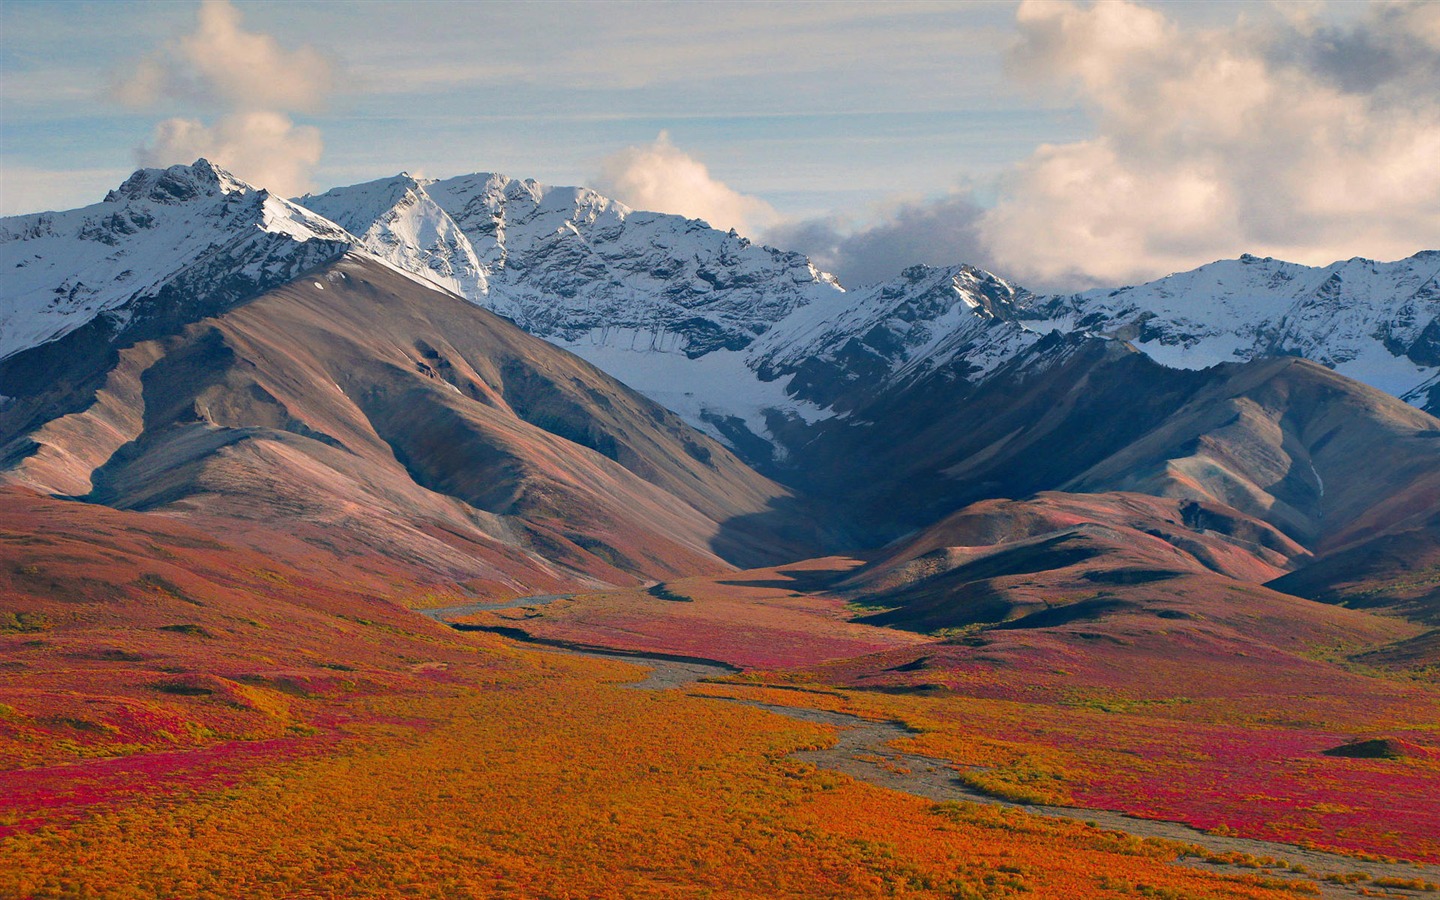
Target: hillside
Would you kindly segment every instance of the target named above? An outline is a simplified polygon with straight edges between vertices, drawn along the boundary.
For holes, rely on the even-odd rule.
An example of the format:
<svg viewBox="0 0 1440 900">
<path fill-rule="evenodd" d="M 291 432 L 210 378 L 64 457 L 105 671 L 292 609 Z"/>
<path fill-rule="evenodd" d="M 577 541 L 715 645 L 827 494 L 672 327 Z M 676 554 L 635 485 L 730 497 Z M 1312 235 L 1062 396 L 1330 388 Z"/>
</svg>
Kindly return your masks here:
<svg viewBox="0 0 1440 900">
<path fill-rule="evenodd" d="M 94 378 L 33 388 L 17 377 L 0 389 L 15 398 L 0 415 L 8 478 L 38 489 L 122 508 L 230 518 L 311 532 L 311 540 L 350 543 L 443 572 L 504 581 L 540 571 L 550 580 L 582 574 L 612 582 L 722 566 L 725 557 L 748 561 L 785 553 L 795 539 L 731 528 L 720 536 L 721 523 L 760 512 L 789 496 L 783 489 L 750 471 L 721 446 L 586 364 L 483 310 L 428 288 L 371 260 L 350 256 L 220 315 L 187 324 L 169 335 L 96 354 L 88 361 Z M 9 360 L 11 373 L 29 364 L 23 354 Z"/>
</svg>

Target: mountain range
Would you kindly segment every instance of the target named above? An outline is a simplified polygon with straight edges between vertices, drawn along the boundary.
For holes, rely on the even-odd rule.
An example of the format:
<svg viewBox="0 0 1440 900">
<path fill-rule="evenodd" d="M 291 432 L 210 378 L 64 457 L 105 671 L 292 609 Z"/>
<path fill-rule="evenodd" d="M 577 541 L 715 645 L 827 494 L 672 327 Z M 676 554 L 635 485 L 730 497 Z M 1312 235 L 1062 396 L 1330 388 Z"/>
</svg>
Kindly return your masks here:
<svg viewBox="0 0 1440 900">
<path fill-rule="evenodd" d="M 96 206 L 0 222 L 0 266 L 7 272 L 0 309 L 0 441 L 7 478 L 45 492 L 120 506 L 266 519 L 274 508 L 398 556 L 503 581 L 507 570 L 579 573 L 610 583 L 732 562 L 747 564 L 893 540 L 979 501 L 1046 491 L 1139 493 L 1221 505 L 1282 532 L 1311 555 L 1353 550 L 1355 540 L 1434 531 L 1435 409 L 1440 397 L 1440 251 L 1385 264 L 1356 259 L 1319 269 L 1245 256 L 1131 288 L 1043 297 L 973 266 L 911 267 L 889 282 L 847 290 L 804 258 L 677 216 L 634 211 L 593 191 L 480 174 L 437 181 L 399 176 L 286 201 L 205 162 L 137 172 Z M 477 542 L 511 561 L 477 566 L 453 541 Z"/>
<path fill-rule="evenodd" d="M 363 248 L 515 320 L 521 327 L 583 356 L 717 436 L 735 441 L 758 438 L 787 450 L 768 420 L 811 421 L 844 413 L 864 396 L 947 366 L 975 382 L 1050 331 L 1124 339 L 1166 366 L 1192 368 L 1275 355 L 1303 356 L 1434 412 L 1440 398 L 1440 252 L 1424 252 L 1392 264 L 1355 259 L 1319 269 L 1246 256 L 1128 289 L 1041 297 L 975 267 L 911 268 L 889 282 L 848 291 L 797 254 L 776 251 L 680 217 L 632 211 L 587 189 L 549 187 L 486 174 L 428 182 L 403 175 L 297 200 L 359 236 Z"/>
<path fill-rule="evenodd" d="M 195 165 L 140 171 L 94 208 L 7 218 L 0 235 L 7 272 L 0 358 L 44 342 L 100 317 L 119 323 L 162 292 L 255 294 L 346 248 L 360 250 L 511 319 L 528 331 L 579 354 L 724 440 L 757 438 L 783 449 L 768 420 L 809 422 L 845 413 L 863 396 L 946 367 L 976 382 L 1051 331 L 1122 339 L 1168 367 L 1193 368 L 1276 355 L 1302 356 L 1435 412 L 1440 374 L 1440 253 L 1430 250 L 1391 264 L 1354 259 L 1318 269 L 1244 255 L 1134 288 L 1042 297 L 972 266 L 916 267 L 885 283 L 847 291 L 799 254 L 776 250 L 677 216 L 634 211 L 593 191 L 480 174 L 435 181 L 399 176 L 285 201 L 250 187 L 202 160 Z M 193 281 L 212 285 L 198 292 L 185 287 Z"/>
<path fill-rule="evenodd" d="M 777 747 L 823 745 L 814 722 L 888 728 L 882 782 L 937 799 L 991 796 L 1193 824 L 1195 840 L 1261 837 L 1422 861 L 1438 860 L 1433 685 L 1440 639 L 1440 252 L 1315 268 L 1247 256 L 1120 290 L 1042 296 L 972 265 L 909 267 L 887 282 L 848 289 L 804 258 L 683 217 L 632 210 L 593 191 L 480 174 L 435 181 L 404 175 L 285 201 L 205 162 L 137 172 L 92 207 L 0 219 L 0 722 L 0 750 L 24 761 L 1 774 L 0 842 L 98 798 L 97 784 L 154 786 L 146 765 L 224 787 L 214 802 L 229 815 L 249 776 L 311 755 L 365 795 L 425 810 L 430 822 L 537 827 L 525 814 L 569 787 L 458 813 L 450 794 L 474 784 L 528 790 L 538 766 L 558 765 L 570 787 L 604 770 L 619 779 L 573 834 L 627 834 L 613 799 L 668 772 L 678 780 L 643 827 L 777 783 L 788 793 L 724 834 L 764 832 L 778 807 L 806 810 L 804 831 L 868 820 L 879 793 L 839 812 L 812 813 L 838 795 Z M 689 688 L 655 694 L 614 690 L 616 661 L 528 651 L 496 634 L 575 650 L 648 654 Z M 752 768 L 678 762 L 672 750 L 728 715 L 756 747 Z M 1279 847 L 1231 844 L 1205 864 L 1250 860 L 1278 879 L 1300 873 L 1246 854 Z M 949 806 L 915 808 L 919 831 L 950 826 Z M 992 849 L 1014 839 L 1008 810 L 985 840 Z M 413 748 L 434 739 L 433 767 L 412 772 Z M 457 779 L 453 764 L 481 757 L 487 774 Z M 482 850 L 512 841 L 499 831 L 466 835 Z M 372 853 L 369 831 L 334 860 Z M 374 752 L 360 779 L 345 754 Z M 369 814 L 349 813 L 337 826 L 350 835 Z M 30 866 L 77 855 L 34 851 Z M 1116 814 L 1107 827 L 1149 834 Z"/>
</svg>

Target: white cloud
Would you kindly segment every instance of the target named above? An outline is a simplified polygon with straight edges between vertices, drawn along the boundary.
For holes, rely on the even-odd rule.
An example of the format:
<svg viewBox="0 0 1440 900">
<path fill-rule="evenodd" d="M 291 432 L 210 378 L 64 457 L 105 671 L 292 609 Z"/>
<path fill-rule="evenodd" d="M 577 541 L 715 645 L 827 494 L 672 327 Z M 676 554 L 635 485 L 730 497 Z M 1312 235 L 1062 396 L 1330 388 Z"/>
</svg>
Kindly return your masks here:
<svg viewBox="0 0 1440 900">
<path fill-rule="evenodd" d="M 705 165 L 673 145 L 663 130 L 652 144 L 627 147 L 603 160 L 596 184 L 598 190 L 634 208 L 682 215 L 704 220 L 714 227 L 752 234 L 777 219 L 775 210 L 763 200 L 740 193 L 712 176 Z"/>
<path fill-rule="evenodd" d="M 313 188 L 309 174 L 321 157 L 323 145 L 318 128 L 296 125 L 287 113 L 318 109 L 332 88 L 332 66 L 322 54 L 307 45 L 287 50 L 272 36 L 243 30 L 239 12 L 226 0 L 203 0 L 194 31 L 173 40 L 154 53 L 138 61 L 128 75 L 113 86 L 112 97 L 130 107 L 150 107 L 167 100 L 211 106 L 225 111 L 212 125 L 193 118 L 175 117 L 158 123 L 149 144 L 136 149 L 136 159 L 142 166 L 187 163 L 204 156 L 242 178 L 283 196 L 292 196 Z"/>
<path fill-rule="evenodd" d="M 212 127 L 194 119 L 172 118 L 157 124 L 152 144 L 137 150 L 137 160 L 141 166 L 161 166 L 192 162 L 201 156 L 207 158 L 244 179 L 281 196 L 297 196 L 313 188 L 308 174 L 320 158 L 323 146 L 318 129 L 308 126 L 297 126 L 286 116 L 277 112 L 258 111 L 235 113 L 222 118 Z"/>
<path fill-rule="evenodd" d="M 239 11 L 226 0 L 202 0 L 195 31 L 171 41 L 155 53 L 141 60 L 132 72 L 114 87 L 115 97 L 130 106 L 145 107 L 167 98 L 201 100 L 232 109 L 249 110 L 313 111 L 322 105 L 333 84 L 332 66 L 322 53 L 306 45 L 288 51 L 272 36 L 243 30 Z"/>
<path fill-rule="evenodd" d="M 999 267 L 1037 284 L 1132 282 L 1247 251 L 1316 264 L 1357 255 L 1394 259 L 1440 243 L 1440 112 L 1434 88 L 1440 66 L 1440 5 L 1378 4 L 1346 28 L 1321 29 L 1302 17 L 1210 29 L 1182 28 L 1159 11 L 1122 0 L 1088 5 L 1027 0 L 1016 14 L 1021 36 L 1009 59 L 1013 73 L 1049 89 L 1058 83 L 1073 91 L 1094 116 L 1099 134 L 1088 141 L 1042 146 L 1003 180 L 999 201 L 979 222 L 981 238 Z"/>
</svg>

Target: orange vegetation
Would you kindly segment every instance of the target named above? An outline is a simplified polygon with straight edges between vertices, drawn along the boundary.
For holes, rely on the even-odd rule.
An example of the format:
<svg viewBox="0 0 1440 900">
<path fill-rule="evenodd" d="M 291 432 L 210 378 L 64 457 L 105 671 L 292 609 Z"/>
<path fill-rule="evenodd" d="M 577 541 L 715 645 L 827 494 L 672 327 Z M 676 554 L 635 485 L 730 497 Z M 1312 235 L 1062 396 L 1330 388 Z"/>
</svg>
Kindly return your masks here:
<svg viewBox="0 0 1440 900">
<path fill-rule="evenodd" d="M 1279 897 L 1304 889 L 1175 866 L 1181 848 L 1118 836 L 1079 824 L 961 805 L 946 806 L 860 784 L 788 758 L 791 751 L 831 741 L 828 728 L 678 691 L 638 691 L 619 686 L 638 672 L 622 663 L 525 650 L 489 635 L 454 632 L 401 607 L 407 597 L 431 605 L 450 589 L 414 583 L 379 561 L 236 549 L 173 520 L 13 493 L 0 511 L 0 661 L 0 896 L 47 897 L 821 897 Z M 731 653 L 777 633 L 799 649 L 807 632 L 818 637 L 805 663 L 861 651 L 914 656 L 929 647 L 920 636 L 854 626 L 834 599 L 809 596 L 792 572 L 729 576 L 667 585 L 691 601 L 632 595 L 630 603 L 663 604 L 672 635 L 708 628 L 710 646 Z M 914 748 L 1025 772 L 1053 767 L 1059 784 L 1084 786 L 1099 764 L 1055 737 L 1094 717 L 1000 701 L 844 691 L 829 699 L 866 714 L 905 717 L 926 726 Z M 817 687 L 815 671 L 845 676 L 840 662 L 773 678 Z M 758 688 L 714 685 L 695 692 L 754 692 Z M 697 644 L 674 644 L 665 650 L 709 655 Z"/>
<path fill-rule="evenodd" d="M 482 685 L 452 682 L 415 697 L 378 697 L 355 705 L 356 716 L 324 755 L 258 766 L 224 787 L 132 800 L 66 826 L 17 833 L 0 845 L 9 865 L 0 874 L 0 893 L 38 898 L 71 896 L 506 897 L 914 897 L 1092 896 L 1272 897 L 1294 895 L 1252 879 L 1224 877 L 1171 865 L 1175 848 L 1119 837 L 1080 825 L 962 806 L 944 807 L 859 784 L 787 759 L 786 752 L 827 741 L 825 729 L 742 707 L 667 693 L 635 692 L 609 684 L 636 670 L 619 664 L 538 656 L 516 671 Z"/>
<path fill-rule="evenodd" d="M 827 582 L 854 569 L 855 560 L 827 559 L 761 570 L 670 582 L 648 592 L 615 592 L 487 617 L 540 637 L 713 658 L 747 667 L 742 688 L 710 688 L 715 693 L 785 705 L 817 705 L 874 718 L 900 720 L 920 732 L 900 749 L 953 761 L 971 786 L 1012 800 L 1100 808 L 1273 840 L 1424 861 L 1440 861 L 1440 808 L 1428 799 L 1440 793 L 1440 695 L 1422 679 L 1346 666 L 1344 655 L 1415 633 L 1407 622 L 1317 604 L 1238 583 L 1216 586 L 1199 577 L 1134 587 L 1125 595 L 1136 607 L 1066 628 L 971 629 L 931 636 L 873 628 L 851 621 L 843 601 L 823 593 Z M 1413 749 L 1399 759 L 1356 759 L 1323 752 L 1358 738 L 1384 735 Z M 1178 617 L 1156 617 L 1153 604 L 1184 611 Z"/>
<path fill-rule="evenodd" d="M 0 896 L 31 897 L 813 897 L 1004 897 L 1023 889 L 1050 896 L 1279 897 L 1282 889 L 1171 865 L 1178 849 L 1123 839 L 1078 825 L 927 802 L 856 783 L 787 758 L 790 751 L 830 741 L 828 730 L 743 706 L 618 686 L 639 671 L 622 663 L 521 650 L 492 637 L 451 631 L 381 598 L 404 590 L 402 575 L 367 559 L 368 572 L 319 553 L 302 561 L 230 547 L 175 521 L 13 493 L 0 511 L 0 661 L 0 860 Z"/>
</svg>

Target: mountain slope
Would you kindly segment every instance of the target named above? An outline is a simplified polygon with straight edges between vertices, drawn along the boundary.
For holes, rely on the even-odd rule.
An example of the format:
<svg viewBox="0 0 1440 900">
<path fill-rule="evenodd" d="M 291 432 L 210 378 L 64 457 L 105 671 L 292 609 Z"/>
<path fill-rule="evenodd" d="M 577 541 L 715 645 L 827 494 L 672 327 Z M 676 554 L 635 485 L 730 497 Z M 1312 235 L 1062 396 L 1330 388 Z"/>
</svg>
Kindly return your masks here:
<svg viewBox="0 0 1440 900">
<path fill-rule="evenodd" d="M 881 541 L 927 525 L 971 503 L 994 497 L 1022 498 L 1045 490 L 1090 493 L 1125 491 L 1223 505 L 1278 528 L 1312 552 L 1328 552 L 1365 534 L 1417 524 L 1440 505 L 1440 420 L 1306 360 L 1272 358 L 1196 371 L 1166 369 L 1116 341 L 1051 335 L 1001 367 L 981 387 L 944 368 L 858 408 L 848 417 L 821 423 L 792 461 L 797 485 L 818 496 L 843 496 L 862 528 Z"/>
<path fill-rule="evenodd" d="M 926 372 L 948 367 L 976 384 L 1052 331 L 1125 339 L 1164 365 L 1187 368 L 1280 355 L 1301 355 L 1433 411 L 1440 408 L 1440 252 L 1424 252 L 1392 264 L 1356 259 L 1318 269 L 1245 255 L 1132 288 L 1040 297 L 973 267 L 913 268 L 888 282 L 846 292 L 799 254 L 768 248 L 682 217 L 635 211 L 585 188 L 555 187 L 483 173 L 435 181 L 402 175 L 299 198 L 300 206 L 263 195 L 202 161 L 195 166 L 142 171 L 96 208 L 5 219 L 0 246 L 7 272 L 19 267 L 19 280 L 6 282 L 0 357 L 93 321 L 115 331 L 143 317 L 145 294 L 161 290 L 200 308 L 222 307 L 355 247 L 516 321 L 525 329 L 575 352 L 761 464 L 779 462 L 810 438 L 812 428 Z M 180 235 L 154 229 L 157 208 L 194 207 Z M 96 263 L 78 276 L 65 269 L 76 255 Z M 222 247 L 238 234 L 248 246 Z"/>
<path fill-rule="evenodd" d="M 780 461 L 809 438 L 811 425 L 848 411 L 928 371 L 949 367 L 977 384 L 1051 331 L 1126 339 L 1162 364 L 1187 368 L 1280 355 L 1302 355 L 1421 406 L 1440 410 L 1430 396 L 1440 375 L 1440 255 L 1426 252 L 1392 264 L 1356 259 L 1321 269 L 1250 257 L 1216 263 L 1138 287 L 1065 296 L 1039 297 L 974 267 L 915 267 L 884 283 L 845 292 L 804 260 L 677 217 L 632 211 L 592 191 L 481 174 L 436 181 L 397 177 L 299 199 L 359 235 L 367 249 L 516 320 L 522 327 L 576 352 L 759 462 Z M 397 234 L 449 235 L 458 232 L 469 241 L 468 249 L 447 238 L 407 250 Z M 452 271 L 483 267 L 487 284 L 452 277 Z"/>
<path fill-rule="evenodd" d="M 0 360 L 7 465 L 32 485 L 121 504 L 164 504 L 213 481 L 215 454 L 235 456 L 234 429 L 272 428 L 317 458 L 364 446 L 390 479 L 355 489 L 367 495 L 404 496 L 417 487 L 496 517 L 588 521 L 584 542 L 628 571 L 648 571 L 638 543 L 623 551 L 597 535 L 636 520 L 694 550 L 766 555 L 754 535 L 795 527 L 795 500 L 661 414 L 618 402 L 567 363 L 495 338 L 495 322 L 457 317 L 423 283 L 507 314 L 531 332 L 568 347 L 833 508 L 822 526 L 807 526 L 800 544 L 871 543 L 927 526 L 976 501 L 1045 491 L 1136 492 L 1225 506 L 1279 529 L 1312 552 L 1328 555 L 1378 531 L 1418 527 L 1434 497 L 1430 418 L 1316 366 L 1272 358 L 1302 352 L 1342 371 L 1371 359 L 1374 346 L 1416 378 L 1428 377 L 1437 300 L 1431 253 L 1390 265 L 1355 261 L 1319 270 L 1248 257 L 1113 293 L 1041 298 L 975 267 L 913 268 L 885 283 L 845 293 L 803 259 L 679 217 L 636 212 L 591 191 L 480 174 L 432 182 L 403 175 L 303 198 L 308 210 L 272 198 L 205 164 L 139 172 L 106 202 L 118 210 L 97 233 L 115 260 L 167 260 L 146 277 L 153 288 L 74 308 L 53 340 Z M 286 303 L 307 290 L 377 323 L 379 335 L 320 328 L 323 314 L 300 317 L 277 298 L 261 306 L 311 343 L 305 349 L 197 325 L 287 278 Z M 44 216 L 9 220 L 11 247 L 50 248 L 24 283 L 47 284 L 64 274 L 62 248 L 85 243 L 103 209 L 49 215 L 66 229 L 40 229 Z M 307 394 L 274 367 L 263 384 L 240 375 L 262 345 L 277 360 L 305 365 Z M 604 475 L 551 444 L 554 437 L 596 453 L 621 471 Z M 350 249 L 342 265 L 295 282 L 299 269 Z M 167 433 L 164 472 L 139 464 Z M 366 382 L 364 395 L 349 394 L 337 359 Z M 1195 363 L 1250 355 L 1258 362 L 1200 370 Z M 170 431 L 173 416 L 223 430 Z M 360 265 L 364 284 L 385 283 L 388 301 L 348 277 Z M 271 453 L 258 469 L 281 467 L 275 444 L 260 442 Z M 555 553 L 585 560 L 565 537 Z M 340 390 L 344 411 L 316 399 Z M 24 320 L 34 293 L 11 304 Z M 326 471 L 345 470 L 343 454 L 323 463 Z M 1398 368 L 1361 368 L 1380 381 Z M 1179 353 L 1180 368 L 1154 364 Z"/>
<path fill-rule="evenodd" d="M 355 542 L 373 551 L 457 573 L 496 575 L 491 568 L 572 571 L 615 583 L 685 571 L 718 571 L 723 557 L 746 561 L 789 552 L 797 539 L 720 524 L 767 511 L 788 495 L 676 418 L 581 361 L 474 306 L 418 284 L 374 260 L 351 256 L 230 311 L 120 350 L 97 393 L 63 384 L 20 398 L 0 412 L 0 432 L 9 478 L 46 491 L 82 496 L 115 507 L 238 520 L 252 529 L 294 529 L 316 541 Z"/>
<path fill-rule="evenodd" d="M 581 356 L 759 462 L 783 459 L 810 424 L 839 414 L 911 374 L 955 362 L 979 377 L 1040 336 L 1016 321 L 1017 289 L 978 269 L 915 267 L 888 283 L 846 293 L 799 254 L 784 253 L 681 217 L 633 211 L 588 189 L 552 187 L 497 175 L 479 174 L 432 182 L 404 175 L 299 198 L 298 202 L 357 234 L 366 250 L 454 290 Z M 431 240 L 409 249 L 395 235 L 456 233 L 466 236 L 468 248 Z M 472 261 L 484 268 L 485 284 L 466 288 L 448 274 Z"/>
</svg>

